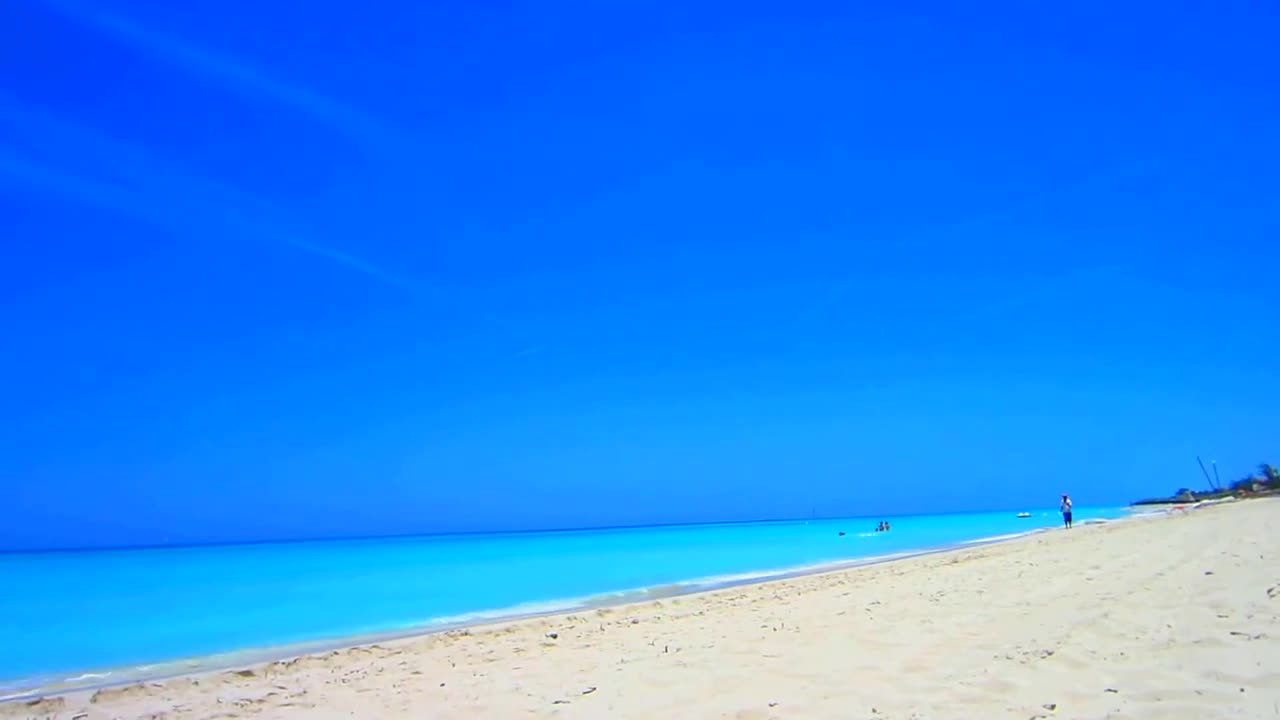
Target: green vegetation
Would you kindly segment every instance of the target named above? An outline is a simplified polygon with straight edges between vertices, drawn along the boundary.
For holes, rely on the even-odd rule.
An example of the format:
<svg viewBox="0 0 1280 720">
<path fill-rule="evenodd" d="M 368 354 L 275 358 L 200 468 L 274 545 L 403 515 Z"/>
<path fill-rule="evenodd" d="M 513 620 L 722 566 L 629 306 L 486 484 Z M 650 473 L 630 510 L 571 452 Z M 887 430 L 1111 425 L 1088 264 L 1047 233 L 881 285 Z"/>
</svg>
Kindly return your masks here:
<svg viewBox="0 0 1280 720">
<path fill-rule="evenodd" d="M 1233 483 L 1228 487 L 1214 488 L 1198 491 L 1187 488 L 1179 488 L 1171 497 L 1145 499 L 1134 502 L 1133 505 L 1165 504 L 1195 502 L 1230 496 L 1245 497 L 1267 495 L 1280 493 L 1280 470 L 1268 463 L 1262 463 L 1255 474 L 1251 474 Z"/>
<path fill-rule="evenodd" d="M 1268 463 L 1263 463 L 1258 466 L 1257 473 L 1243 478 L 1232 484 L 1232 490 L 1238 492 L 1255 492 L 1267 490 L 1280 490 L 1280 470 Z"/>
</svg>

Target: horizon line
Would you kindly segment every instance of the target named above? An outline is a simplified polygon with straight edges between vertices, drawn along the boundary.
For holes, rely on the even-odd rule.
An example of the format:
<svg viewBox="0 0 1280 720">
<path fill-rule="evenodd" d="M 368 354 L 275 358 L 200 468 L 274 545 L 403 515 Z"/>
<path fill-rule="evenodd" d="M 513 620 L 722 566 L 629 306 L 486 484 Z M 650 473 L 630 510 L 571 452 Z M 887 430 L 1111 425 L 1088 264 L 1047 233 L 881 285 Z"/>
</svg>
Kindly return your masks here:
<svg viewBox="0 0 1280 720">
<path fill-rule="evenodd" d="M 855 520 L 879 518 L 897 518 L 921 515 L 952 515 L 1024 511 L 1016 508 L 995 508 L 982 510 L 959 510 L 923 513 L 895 513 L 871 515 L 831 515 L 800 517 L 784 517 L 713 521 L 698 521 L 667 523 L 652 523 L 596 526 L 438 532 L 413 532 L 382 534 L 321 536 L 296 538 L 237 540 L 173 543 L 143 543 L 139 544 L 42 548 L 23 550 L 0 549 L 0 556 L 35 554 L 77 553 L 227 547 L 405 539 L 506 535 L 522 535 L 632 530 L 722 525 L 733 525 L 840 520 Z M 1134 502 L 1118 505 L 1099 505 L 1098 508 L 1111 508 L 1132 507 Z"/>
</svg>

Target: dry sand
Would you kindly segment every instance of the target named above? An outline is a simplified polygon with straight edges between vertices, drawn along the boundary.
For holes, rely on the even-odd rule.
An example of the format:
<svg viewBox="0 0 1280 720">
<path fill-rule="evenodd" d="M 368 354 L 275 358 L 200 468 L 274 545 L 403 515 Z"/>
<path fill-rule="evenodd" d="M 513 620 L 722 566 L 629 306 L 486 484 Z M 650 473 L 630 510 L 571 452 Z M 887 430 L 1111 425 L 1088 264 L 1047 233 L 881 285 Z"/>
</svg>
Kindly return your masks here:
<svg viewBox="0 0 1280 720">
<path fill-rule="evenodd" d="M 766 718 L 904 719 L 909 718 L 1280 718 L 1280 500 L 1257 500 L 1104 526 L 1082 526 L 998 544 L 855 569 L 569 616 L 552 617 L 327 653 L 247 669 L 0 706 L 0 717 L 113 718 Z"/>
</svg>

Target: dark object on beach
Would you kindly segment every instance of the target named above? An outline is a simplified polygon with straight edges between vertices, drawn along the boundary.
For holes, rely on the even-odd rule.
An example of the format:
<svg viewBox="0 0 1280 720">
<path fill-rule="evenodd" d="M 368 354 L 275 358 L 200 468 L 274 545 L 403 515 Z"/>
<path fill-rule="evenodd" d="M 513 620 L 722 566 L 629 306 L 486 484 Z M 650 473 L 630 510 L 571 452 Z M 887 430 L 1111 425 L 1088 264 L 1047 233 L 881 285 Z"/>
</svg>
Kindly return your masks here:
<svg viewBox="0 0 1280 720">
<path fill-rule="evenodd" d="M 596 691 L 598 687 L 592 686 L 588 686 L 582 693 L 583 695 L 587 695 L 592 693 Z"/>
<path fill-rule="evenodd" d="M 558 633 L 554 632 L 550 632 L 546 634 L 547 639 L 548 638 L 554 640 L 558 639 Z"/>
</svg>

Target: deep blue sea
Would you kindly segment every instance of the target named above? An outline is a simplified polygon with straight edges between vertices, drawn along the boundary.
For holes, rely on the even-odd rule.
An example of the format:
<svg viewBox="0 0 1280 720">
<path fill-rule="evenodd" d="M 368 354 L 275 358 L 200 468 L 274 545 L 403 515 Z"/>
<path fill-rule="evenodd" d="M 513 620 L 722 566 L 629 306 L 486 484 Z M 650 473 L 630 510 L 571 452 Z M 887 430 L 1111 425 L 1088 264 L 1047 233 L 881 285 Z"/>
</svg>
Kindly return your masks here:
<svg viewBox="0 0 1280 720">
<path fill-rule="evenodd" d="M 873 533 L 877 519 L 811 520 L 594 530 L 444 536 L 103 551 L 0 554 L 0 697 L 35 687 L 59 686 L 66 682 L 100 684 L 153 668 L 190 669 L 198 665 L 167 665 L 195 658 L 316 643 L 335 643 L 354 636 L 404 633 L 518 615 L 627 601 L 706 588 L 865 559 L 936 549 L 1060 525 L 1058 513 L 1040 510 L 1024 520 L 1006 512 L 891 517 L 892 532 Z M 1077 521 L 1119 518 L 1127 509 L 1077 509 Z"/>
</svg>

